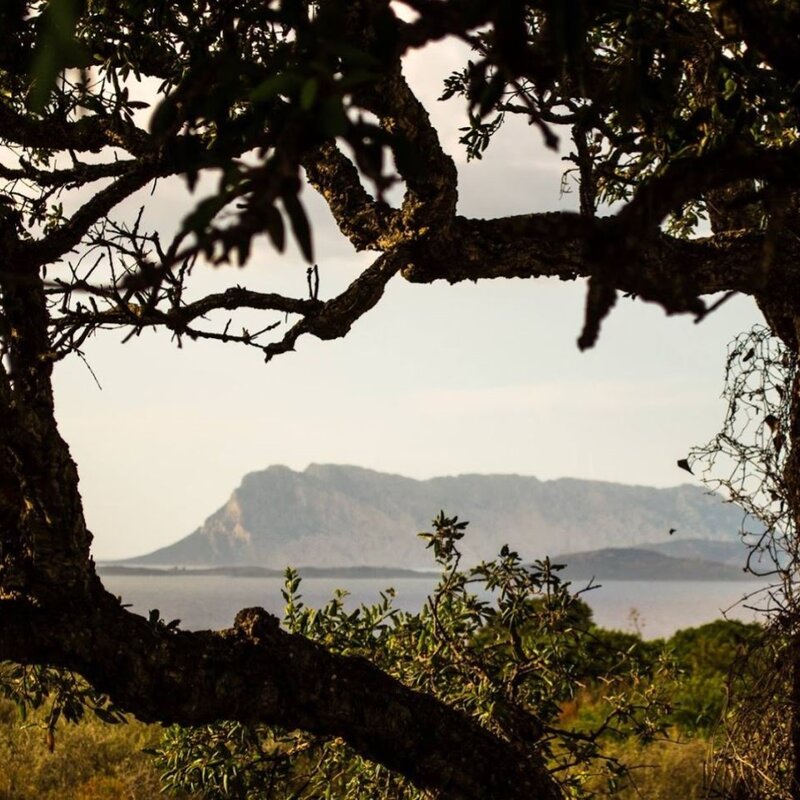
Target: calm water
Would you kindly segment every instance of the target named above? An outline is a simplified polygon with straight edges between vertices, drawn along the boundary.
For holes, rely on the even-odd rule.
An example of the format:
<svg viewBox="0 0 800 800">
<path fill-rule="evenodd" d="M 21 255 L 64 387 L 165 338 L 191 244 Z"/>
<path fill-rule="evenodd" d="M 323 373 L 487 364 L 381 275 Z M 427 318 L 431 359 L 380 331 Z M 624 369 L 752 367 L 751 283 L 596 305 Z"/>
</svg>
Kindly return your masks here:
<svg viewBox="0 0 800 800">
<path fill-rule="evenodd" d="M 678 629 L 705 623 L 718 618 L 746 594 L 759 588 L 759 584 L 747 582 L 610 581 L 585 594 L 584 598 L 594 609 L 596 620 L 601 626 L 625 630 L 637 629 L 647 638 L 667 636 Z M 281 594 L 282 578 L 266 578 L 136 576 L 104 576 L 105 587 L 131 605 L 133 611 L 146 616 L 149 610 L 157 608 L 166 620 L 181 619 L 181 627 L 188 629 L 216 629 L 230 627 L 238 609 L 250 606 L 261 606 L 281 617 L 283 604 Z M 380 590 L 392 585 L 397 593 L 396 604 L 403 609 L 418 610 L 434 583 L 428 579 L 356 580 L 318 578 L 305 580 L 300 587 L 306 606 L 317 607 L 323 605 L 337 588 L 348 588 L 352 605 L 376 601 Z M 756 618 L 756 613 L 739 604 L 727 611 L 727 617 L 749 621 Z"/>
</svg>

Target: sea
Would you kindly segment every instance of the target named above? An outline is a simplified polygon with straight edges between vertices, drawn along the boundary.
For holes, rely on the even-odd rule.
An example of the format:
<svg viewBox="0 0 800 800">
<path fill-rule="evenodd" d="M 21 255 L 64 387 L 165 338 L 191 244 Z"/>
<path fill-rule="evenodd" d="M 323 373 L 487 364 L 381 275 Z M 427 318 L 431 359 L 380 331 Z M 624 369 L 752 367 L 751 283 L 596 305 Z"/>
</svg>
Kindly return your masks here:
<svg viewBox="0 0 800 800">
<path fill-rule="evenodd" d="M 765 603 L 762 581 L 643 581 L 607 581 L 581 595 L 593 610 L 595 622 L 605 628 L 635 632 L 647 639 L 667 637 L 679 629 L 697 626 L 723 617 L 745 621 L 758 620 Z M 192 630 L 231 628 L 237 610 L 253 606 L 260 606 L 280 617 L 283 611 L 282 578 L 264 577 L 166 575 L 104 575 L 103 581 L 107 589 L 131 606 L 131 611 L 146 616 L 155 608 L 166 622 L 179 618 L 181 628 Z M 378 601 L 381 591 L 391 587 L 396 591 L 395 605 L 403 610 L 418 611 L 434 585 L 433 578 L 423 577 L 385 579 L 363 578 L 310 578 L 302 581 L 300 589 L 306 607 L 320 607 L 330 600 L 335 590 L 343 589 L 349 592 L 345 605 L 352 608 Z M 577 581 L 572 588 L 581 589 Z"/>
</svg>

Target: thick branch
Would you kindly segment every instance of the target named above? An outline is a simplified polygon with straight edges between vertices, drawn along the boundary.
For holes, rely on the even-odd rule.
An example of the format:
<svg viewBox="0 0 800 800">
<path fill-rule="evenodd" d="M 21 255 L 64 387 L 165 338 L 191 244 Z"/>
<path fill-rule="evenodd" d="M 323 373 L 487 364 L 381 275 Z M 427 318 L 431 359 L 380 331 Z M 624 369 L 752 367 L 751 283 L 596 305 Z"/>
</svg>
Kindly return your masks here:
<svg viewBox="0 0 800 800">
<path fill-rule="evenodd" d="M 425 108 L 410 89 L 398 63 L 389 76 L 374 88 L 356 99 L 379 117 L 381 127 L 405 145 L 404 149 L 394 148 L 398 169 L 407 186 L 402 208 L 404 227 L 416 235 L 423 233 L 433 227 L 439 228 L 448 225 L 455 213 L 458 196 L 458 177 L 454 162 L 443 150 L 437 133 Z"/>
<path fill-rule="evenodd" d="M 387 250 L 396 243 L 398 235 L 402 236 L 402 222 L 399 213 L 384 202 L 374 200 L 365 189 L 355 166 L 338 148 L 335 143 L 329 142 L 319 148 L 303 160 L 309 182 L 325 199 L 341 231 L 351 242 L 357 250 L 372 249 Z"/>
<path fill-rule="evenodd" d="M 594 250 L 604 238 L 617 235 L 614 218 L 589 222 L 577 214 L 564 212 L 527 215 L 489 220 L 457 218 L 450 236 L 420 243 L 401 273 L 409 281 L 425 283 L 441 279 L 451 282 L 492 278 L 556 277 L 564 280 L 607 275 L 607 267 Z M 685 240 L 658 233 L 639 250 L 632 262 L 619 264 L 613 273 L 614 288 L 666 305 L 679 295 L 698 297 L 723 291 L 732 291 L 757 295 L 780 289 L 783 294 L 800 284 L 797 244 L 788 239 L 767 273 L 764 268 L 764 234 L 739 232 L 701 239 Z"/>
<path fill-rule="evenodd" d="M 217 632 L 173 632 L 126 611 L 98 585 L 91 603 L 78 610 L 36 609 L 13 602 L 0 606 L 0 655 L 17 661 L 55 664 L 81 672 L 96 688 L 109 694 L 114 702 L 145 720 L 194 725 L 226 719 L 258 721 L 327 736 L 340 736 L 362 755 L 401 773 L 416 784 L 450 800 L 554 800 L 561 795 L 537 755 L 520 753 L 468 718 L 430 696 L 413 692 L 362 658 L 336 656 L 308 639 L 279 630 L 278 620 L 259 608 L 239 612 L 233 629 Z"/>
<path fill-rule="evenodd" d="M 68 122 L 58 117 L 48 117 L 40 119 L 20 114 L 0 102 L 0 141 L 23 146 L 48 150 L 59 149 L 68 149 L 78 152 L 99 152 L 106 147 L 120 147 L 137 156 L 147 149 L 148 135 L 130 123 L 122 124 L 119 120 L 89 116 L 73 122 Z"/>
<path fill-rule="evenodd" d="M 355 103 L 378 117 L 381 128 L 391 136 L 389 143 L 394 153 L 397 168 L 407 187 L 402 209 L 404 229 L 412 236 L 420 235 L 428 226 L 448 225 L 455 213 L 457 198 L 457 173 L 453 161 L 442 149 L 436 129 L 432 125 L 427 111 L 408 85 L 403 74 L 399 50 L 395 50 L 389 57 L 383 77 L 373 85 L 359 88 L 354 93 L 353 98 Z M 348 17 L 349 35 L 379 49 L 384 46 L 374 27 L 376 11 L 389 5 L 385 0 L 377 2 L 361 0 L 350 5 Z M 386 59 L 386 52 L 375 53 L 382 60 Z"/>
</svg>

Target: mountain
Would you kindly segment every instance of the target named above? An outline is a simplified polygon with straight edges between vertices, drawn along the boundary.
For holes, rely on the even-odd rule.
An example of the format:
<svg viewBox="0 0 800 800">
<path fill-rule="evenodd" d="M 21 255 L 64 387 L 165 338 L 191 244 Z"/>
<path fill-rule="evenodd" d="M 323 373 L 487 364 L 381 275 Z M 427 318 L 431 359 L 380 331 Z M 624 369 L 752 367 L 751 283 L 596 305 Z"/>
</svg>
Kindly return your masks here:
<svg viewBox="0 0 800 800">
<path fill-rule="evenodd" d="M 646 549 L 676 558 L 703 560 L 738 567 L 744 566 L 749 551 L 742 541 L 738 539 L 727 541 L 718 541 L 703 539 L 671 539 L 666 541 L 642 545 Z"/>
<path fill-rule="evenodd" d="M 599 582 L 625 580 L 648 581 L 658 580 L 671 581 L 719 581 L 754 580 L 754 576 L 732 566 L 712 561 L 670 557 L 648 549 L 626 548 L 607 548 L 599 550 L 555 556 L 554 564 L 566 564 L 566 569 L 559 574 L 567 580 L 585 582 L 594 579 Z M 225 566 L 192 568 L 178 567 L 165 568 L 137 565 L 99 564 L 98 569 L 99 575 L 186 578 L 217 576 L 237 578 L 284 578 L 284 570 L 258 566 Z M 440 577 L 441 572 L 413 570 L 393 567 L 356 566 L 352 567 L 312 567 L 300 566 L 298 570 L 304 581 L 320 578 L 348 581 L 369 580 L 421 579 L 432 584 Z"/>
<path fill-rule="evenodd" d="M 684 580 L 689 581 L 754 580 L 754 576 L 745 573 L 743 569 L 717 562 L 692 558 L 671 557 L 649 549 L 639 548 L 607 548 L 599 550 L 566 554 L 555 558 L 554 562 L 567 564 L 562 576 L 572 581 L 595 579 L 600 582 L 614 580 L 665 581 Z"/>
<path fill-rule="evenodd" d="M 690 485 L 661 489 L 573 479 L 545 481 L 517 475 L 463 475 L 422 481 L 351 466 L 311 465 L 302 473 L 277 465 L 246 476 L 227 502 L 190 535 L 169 546 L 130 560 L 126 563 L 193 566 L 256 565 L 280 569 L 288 564 L 325 567 L 371 565 L 418 568 L 432 566 L 432 558 L 415 533 L 430 528 L 430 520 L 441 509 L 471 522 L 466 536 L 460 543 L 466 564 L 493 557 L 505 543 L 529 560 L 549 554 L 613 547 L 628 547 L 668 541 L 670 530 L 676 529 L 679 536 L 728 542 L 736 539 L 742 516 L 739 509 Z"/>
<path fill-rule="evenodd" d="M 754 552 L 751 557 L 749 548 L 739 538 L 731 541 L 716 541 L 701 539 L 671 539 L 664 542 L 642 545 L 646 549 L 676 558 L 703 560 L 710 562 L 714 562 L 740 568 L 744 567 L 750 555 L 750 565 L 756 572 L 765 572 L 771 570 L 773 563 L 767 553 Z"/>
</svg>

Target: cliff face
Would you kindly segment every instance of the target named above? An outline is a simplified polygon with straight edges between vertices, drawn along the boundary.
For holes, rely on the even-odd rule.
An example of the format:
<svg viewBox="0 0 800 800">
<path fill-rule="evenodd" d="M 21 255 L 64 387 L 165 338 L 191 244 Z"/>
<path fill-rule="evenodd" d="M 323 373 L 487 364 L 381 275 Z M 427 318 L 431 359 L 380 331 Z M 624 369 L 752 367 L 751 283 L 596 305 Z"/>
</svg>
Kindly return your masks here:
<svg viewBox="0 0 800 800">
<path fill-rule="evenodd" d="M 229 501 L 190 535 L 172 545 L 129 561 L 144 564 L 183 565 L 259 565 L 281 568 L 288 564 L 315 566 L 379 565 L 402 567 L 427 567 L 433 562 L 415 533 L 429 529 L 431 519 L 440 509 L 471 522 L 462 547 L 466 563 L 493 557 L 504 543 L 519 551 L 526 560 L 550 554 L 668 542 L 670 529 L 676 529 L 675 537 L 734 542 L 743 516 L 739 509 L 690 485 L 662 489 L 571 479 L 544 481 L 516 475 L 466 475 L 421 481 L 349 466 L 311 465 L 301 473 L 278 465 L 246 476 Z"/>
</svg>

